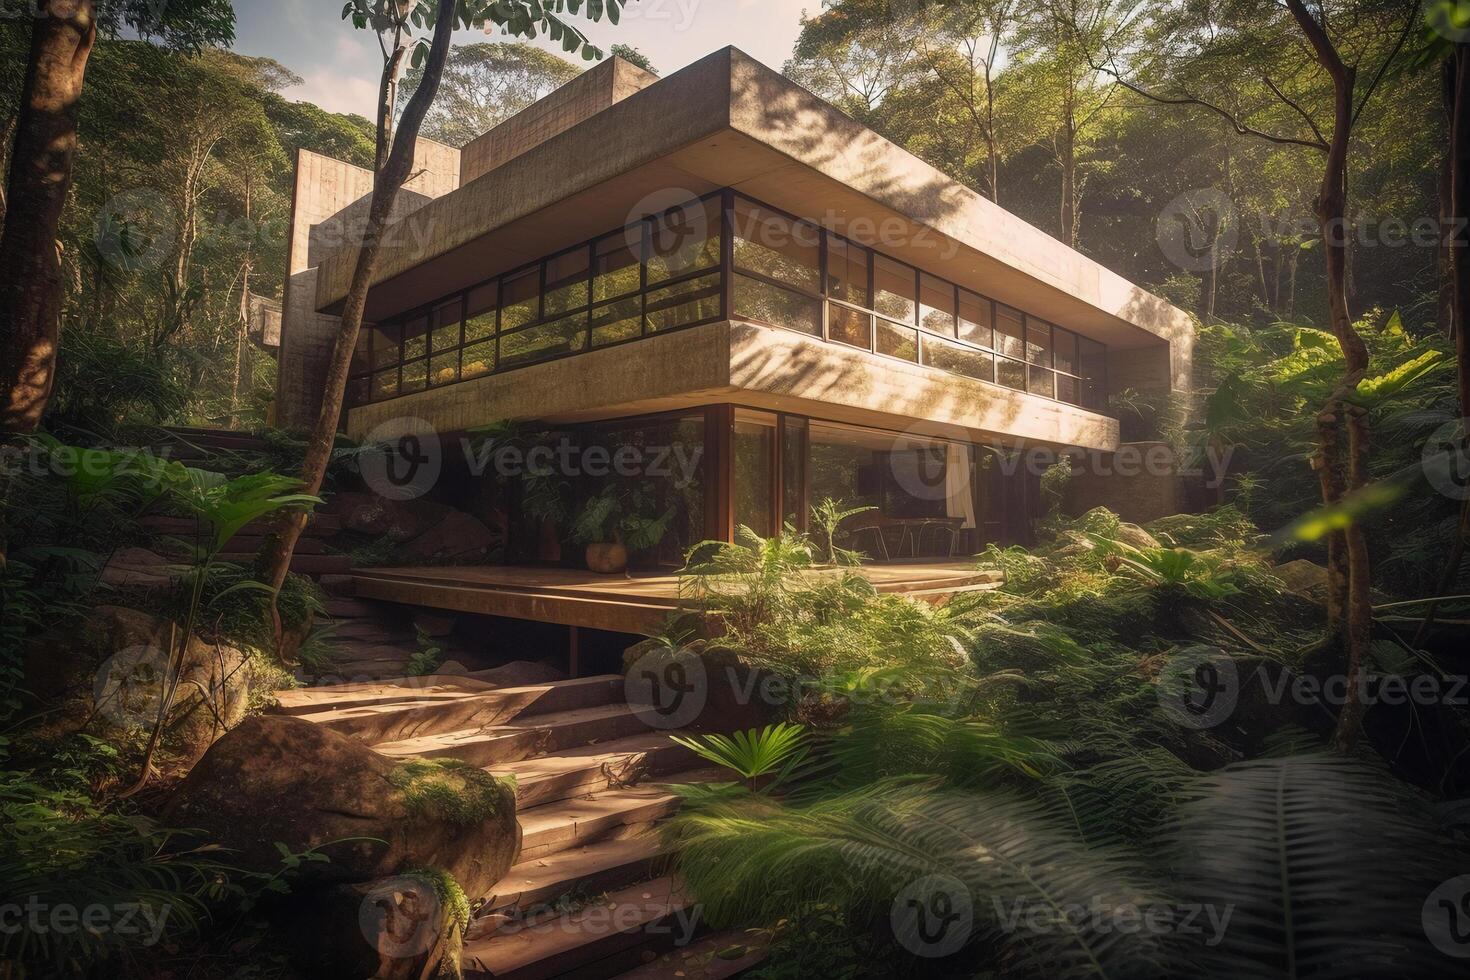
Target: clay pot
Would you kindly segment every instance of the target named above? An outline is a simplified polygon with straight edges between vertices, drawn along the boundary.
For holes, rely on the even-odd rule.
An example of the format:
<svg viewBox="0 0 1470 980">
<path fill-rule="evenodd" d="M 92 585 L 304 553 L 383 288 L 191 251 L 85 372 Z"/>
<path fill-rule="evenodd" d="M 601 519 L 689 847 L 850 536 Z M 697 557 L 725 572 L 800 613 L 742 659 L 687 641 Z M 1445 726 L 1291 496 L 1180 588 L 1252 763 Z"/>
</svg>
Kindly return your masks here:
<svg viewBox="0 0 1470 980">
<path fill-rule="evenodd" d="M 624 571 L 627 567 L 628 555 L 626 547 L 622 543 L 613 542 L 611 543 L 596 543 L 587 545 L 585 557 L 588 568 L 595 572 L 603 574 L 612 574 Z"/>
</svg>

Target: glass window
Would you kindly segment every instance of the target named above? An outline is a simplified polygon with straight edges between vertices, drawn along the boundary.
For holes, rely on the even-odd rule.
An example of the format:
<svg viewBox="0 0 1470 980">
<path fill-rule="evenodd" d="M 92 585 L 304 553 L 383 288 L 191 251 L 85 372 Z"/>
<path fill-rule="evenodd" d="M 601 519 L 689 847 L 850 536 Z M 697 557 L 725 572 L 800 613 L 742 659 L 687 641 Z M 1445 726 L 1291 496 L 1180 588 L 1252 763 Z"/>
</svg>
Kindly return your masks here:
<svg viewBox="0 0 1470 980">
<path fill-rule="evenodd" d="M 821 335 L 820 300 L 738 274 L 733 285 L 736 315 L 813 335 Z"/>
<path fill-rule="evenodd" d="M 543 305 L 543 316 L 548 317 L 558 316 L 588 304 L 588 249 L 582 247 L 549 259 L 546 264 L 546 284 Z"/>
<path fill-rule="evenodd" d="M 1024 326 L 1023 315 L 1013 308 L 997 303 L 995 307 L 995 350 L 1005 356 L 1021 359 L 1025 356 Z"/>
<path fill-rule="evenodd" d="M 716 318 L 721 314 L 720 276 L 712 275 L 649 291 L 647 295 L 647 325 L 649 331 L 661 331 Z"/>
<path fill-rule="evenodd" d="M 400 348 L 402 333 L 401 325 L 395 324 L 373 326 L 372 353 L 372 365 L 375 369 L 397 364 L 400 358 Z"/>
<path fill-rule="evenodd" d="M 496 329 L 498 283 L 493 282 L 471 290 L 467 297 L 467 317 L 464 330 L 464 339 L 467 344 L 493 336 Z"/>
<path fill-rule="evenodd" d="M 828 239 L 828 281 L 827 288 L 829 296 L 863 307 L 870 307 L 868 262 L 870 253 L 865 249 L 829 234 Z"/>
<path fill-rule="evenodd" d="M 1026 319 L 1027 329 L 1027 348 L 1026 359 L 1032 364 L 1051 367 L 1051 328 L 1050 324 L 1029 315 Z"/>
<path fill-rule="evenodd" d="M 1050 398 L 1055 396 L 1055 380 L 1052 370 L 1033 365 L 1029 369 L 1029 392 Z"/>
<path fill-rule="evenodd" d="M 1056 376 L 1056 398 L 1061 401 L 1076 405 L 1081 404 L 1081 383 L 1075 378 L 1058 372 Z"/>
<path fill-rule="evenodd" d="M 896 324 L 879 317 L 877 323 L 876 348 L 878 352 L 913 362 L 918 362 L 918 337 L 915 329 Z"/>
<path fill-rule="evenodd" d="M 994 356 L 989 353 L 926 337 L 923 346 L 924 362 L 928 365 L 980 380 L 994 381 Z"/>
<path fill-rule="evenodd" d="M 460 330 L 461 310 L 461 300 L 458 298 L 435 309 L 433 316 L 433 323 L 430 344 L 431 351 L 437 353 L 458 347 L 461 342 Z"/>
<path fill-rule="evenodd" d="M 1079 367 L 1077 353 L 1077 336 L 1069 331 L 1059 328 L 1054 328 L 1052 334 L 1053 343 L 1054 365 L 1058 371 L 1074 374 L 1079 374 Z"/>
<path fill-rule="evenodd" d="M 834 303 L 828 303 L 828 333 L 829 339 L 867 350 L 872 348 L 872 315 L 847 308 Z"/>
<path fill-rule="evenodd" d="M 877 253 L 874 257 L 874 310 L 890 319 L 910 323 L 914 323 L 916 306 L 916 278 L 914 268 Z"/>
<path fill-rule="evenodd" d="M 1078 337 L 1078 358 L 1080 369 L 1077 373 L 1088 379 L 1099 381 L 1103 379 L 1105 372 L 1105 361 L 1106 349 L 1104 345 L 1084 337 Z"/>
<path fill-rule="evenodd" d="M 345 396 L 349 406 L 358 406 L 366 403 L 370 397 L 370 380 L 365 377 L 349 379 Z"/>
<path fill-rule="evenodd" d="M 540 318 L 539 294 L 540 288 L 540 267 L 534 267 L 506 278 L 502 283 L 501 331 L 507 331 L 533 322 Z"/>
<path fill-rule="evenodd" d="M 1007 358 L 997 358 L 996 367 L 996 380 L 998 384 L 1013 389 L 1022 391 L 1026 390 L 1026 367 L 1023 362 Z"/>
<path fill-rule="evenodd" d="M 776 428 L 775 417 L 757 413 L 740 412 L 735 415 L 732 472 L 734 478 L 733 499 L 735 525 L 748 527 L 758 535 L 768 538 L 774 531 L 772 508 L 774 496 Z"/>
<path fill-rule="evenodd" d="M 369 350 L 374 330 L 373 325 L 364 325 L 359 332 L 350 367 L 350 374 L 364 373 L 370 369 L 372 365 Z"/>
<path fill-rule="evenodd" d="M 807 438 L 807 419 L 789 415 L 783 418 L 783 428 L 781 448 L 782 520 L 801 530 L 805 530 L 807 509 L 805 504 L 806 462 L 808 457 Z"/>
<path fill-rule="evenodd" d="M 422 390 L 427 386 L 428 374 L 428 362 L 426 359 L 404 363 L 402 370 L 401 392 L 408 393 Z"/>
<path fill-rule="evenodd" d="M 816 227 L 790 219 L 737 198 L 735 203 L 733 251 L 735 266 L 813 292 L 819 289 L 820 233 Z"/>
<path fill-rule="evenodd" d="M 428 317 L 420 316 L 409 321 L 404 327 L 403 358 L 407 361 L 423 358 L 427 353 Z"/>
<path fill-rule="evenodd" d="M 931 332 L 947 336 L 955 336 L 955 289 L 950 283 L 922 272 L 920 282 L 920 306 L 919 319 L 920 325 Z"/>
<path fill-rule="evenodd" d="M 650 220 L 647 274 L 650 284 L 718 264 L 720 248 L 720 205 L 717 197 L 673 210 Z"/>
<path fill-rule="evenodd" d="M 452 350 L 448 352 L 434 355 L 430 358 L 429 377 L 431 385 L 438 386 L 449 384 L 459 380 L 459 350 Z"/>
<path fill-rule="evenodd" d="M 585 349 L 587 338 L 586 334 L 587 316 L 583 313 L 521 330 L 512 334 L 502 334 L 500 341 L 500 363 L 502 367 L 510 367 L 550 358 Z"/>
<path fill-rule="evenodd" d="M 371 376 L 371 399 L 378 400 L 395 397 L 398 393 L 398 387 L 399 377 L 397 367 L 377 372 Z"/>
<path fill-rule="evenodd" d="M 639 224 L 600 239 L 594 243 L 592 299 L 598 302 L 638 291 L 641 287 L 641 268 L 642 236 L 647 223 Z"/>
<path fill-rule="evenodd" d="M 591 342 L 594 347 L 618 342 L 640 336 L 642 332 L 642 300 L 635 296 L 594 308 L 591 313 Z"/>
<path fill-rule="evenodd" d="M 496 363 L 495 341 L 491 340 L 465 346 L 463 353 L 461 375 L 461 379 L 467 379 L 487 374 L 494 370 Z"/>
<path fill-rule="evenodd" d="M 959 290 L 959 323 L 958 330 L 960 339 L 991 349 L 994 344 L 991 301 L 978 295 L 964 290 Z"/>
</svg>

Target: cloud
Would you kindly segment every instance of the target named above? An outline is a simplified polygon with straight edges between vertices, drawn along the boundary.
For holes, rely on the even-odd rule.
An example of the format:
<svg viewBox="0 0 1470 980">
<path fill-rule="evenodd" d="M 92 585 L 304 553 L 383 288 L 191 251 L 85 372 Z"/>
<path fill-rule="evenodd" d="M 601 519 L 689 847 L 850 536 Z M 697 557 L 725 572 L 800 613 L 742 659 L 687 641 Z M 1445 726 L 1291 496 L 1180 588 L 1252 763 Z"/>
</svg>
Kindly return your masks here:
<svg viewBox="0 0 1470 980">
<path fill-rule="evenodd" d="M 348 77 L 335 72 L 325 71 L 303 75 L 303 84 L 289 88 L 283 93 L 286 98 L 310 102 L 327 111 L 342 113 L 354 113 L 370 119 L 374 118 L 377 95 L 377 84 L 362 78 Z"/>
</svg>

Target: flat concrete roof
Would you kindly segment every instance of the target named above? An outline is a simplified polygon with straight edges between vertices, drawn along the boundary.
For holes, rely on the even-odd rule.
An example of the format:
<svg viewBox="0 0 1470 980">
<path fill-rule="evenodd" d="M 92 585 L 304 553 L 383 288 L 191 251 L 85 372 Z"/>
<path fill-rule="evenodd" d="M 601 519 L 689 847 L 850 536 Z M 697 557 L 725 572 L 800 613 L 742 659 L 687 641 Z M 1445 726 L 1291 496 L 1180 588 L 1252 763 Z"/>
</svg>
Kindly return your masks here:
<svg viewBox="0 0 1470 980">
<path fill-rule="evenodd" d="M 1188 314 L 1101 266 L 891 143 L 775 71 L 730 46 L 644 88 L 423 206 L 392 229 L 368 300 L 367 318 L 378 321 L 675 204 L 680 197 L 728 186 L 957 283 L 1121 349 L 1185 341 L 1194 331 Z M 349 245 L 329 255 L 320 268 L 316 304 L 323 313 L 339 311 L 355 264 L 356 248 Z"/>
</svg>

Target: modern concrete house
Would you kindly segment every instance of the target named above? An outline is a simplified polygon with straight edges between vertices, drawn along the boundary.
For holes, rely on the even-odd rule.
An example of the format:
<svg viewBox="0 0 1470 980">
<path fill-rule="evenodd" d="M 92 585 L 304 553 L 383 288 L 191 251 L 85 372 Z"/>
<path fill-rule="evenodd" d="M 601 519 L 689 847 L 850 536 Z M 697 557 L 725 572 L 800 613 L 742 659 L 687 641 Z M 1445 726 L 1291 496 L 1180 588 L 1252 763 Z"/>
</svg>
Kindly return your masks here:
<svg viewBox="0 0 1470 980">
<path fill-rule="evenodd" d="M 1123 389 L 1186 390 L 1194 333 L 1190 317 L 954 181 L 737 49 L 725 48 L 662 80 L 618 58 L 600 64 L 458 151 L 424 140 L 367 303 L 367 326 L 354 363 L 345 428 L 359 438 L 392 419 L 414 417 L 448 437 L 507 419 L 554 427 L 607 447 L 679 444 L 698 449 L 698 479 L 650 491 L 658 506 L 679 511 L 668 541 L 652 558 L 668 562 L 699 538 L 730 539 L 741 524 L 767 535 L 786 521 L 804 528 L 813 505 L 825 499 L 875 508 L 847 523 L 852 543 L 873 559 L 947 558 L 1020 536 L 1038 510 L 1036 473 L 1004 462 L 1017 448 L 1074 448 L 1106 456 L 1120 450 L 1120 423 L 1108 414 L 1108 394 Z M 304 424 L 312 417 L 325 359 L 357 255 L 348 232 L 365 212 L 370 173 L 305 151 L 298 166 L 281 355 L 278 421 Z M 1169 481 L 1140 476 L 1084 480 L 1085 492 L 1139 519 L 1173 508 Z M 462 478 L 454 493 L 474 497 Z"/>
</svg>

